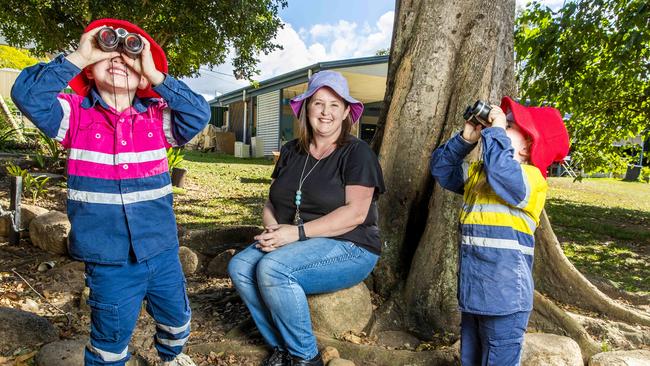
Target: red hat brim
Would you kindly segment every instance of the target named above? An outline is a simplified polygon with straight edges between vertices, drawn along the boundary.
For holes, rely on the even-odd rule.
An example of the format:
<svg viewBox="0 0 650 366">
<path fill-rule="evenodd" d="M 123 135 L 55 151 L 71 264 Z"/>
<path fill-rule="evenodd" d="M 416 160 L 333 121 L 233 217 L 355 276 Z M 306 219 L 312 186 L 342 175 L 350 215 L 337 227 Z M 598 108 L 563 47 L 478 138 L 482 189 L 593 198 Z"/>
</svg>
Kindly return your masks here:
<svg viewBox="0 0 650 366">
<path fill-rule="evenodd" d="M 561 115 L 557 109 L 550 107 L 526 107 L 519 104 L 506 95 L 501 102 L 501 107 L 506 114 L 511 113 L 515 122 L 532 141 L 530 149 L 530 162 L 540 170 L 545 179 L 547 176 L 547 169 L 553 162 L 562 160 L 568 154 L 570 146 L 568 132 Z"/>
<path fill-rule="evenodd" d="M 166 56 L 162 48 L 153 39 L 149 34 L 137 26 L 127 21 L 117 19 L 105 18 L 93 21 L 85 28 L 84 33 L 101 26 L 109 26 L 115 28 L 122 28 L 131 33 L 135 33 L 140 35 L 149 40 L 152 56 L 156 69 L 164 73 L 168 73 L 168 65 Z M 83 71 L 70 81 L 69 86 L 79 95 L 86 96 L 92 87 L 92 82 L 87 78 L 86 73 Z M 142 98 L 160 98 L 160 95 L 155 92 L 149 85 L 146 89 L 137 89 L 136 95 Z"/>
</svg>

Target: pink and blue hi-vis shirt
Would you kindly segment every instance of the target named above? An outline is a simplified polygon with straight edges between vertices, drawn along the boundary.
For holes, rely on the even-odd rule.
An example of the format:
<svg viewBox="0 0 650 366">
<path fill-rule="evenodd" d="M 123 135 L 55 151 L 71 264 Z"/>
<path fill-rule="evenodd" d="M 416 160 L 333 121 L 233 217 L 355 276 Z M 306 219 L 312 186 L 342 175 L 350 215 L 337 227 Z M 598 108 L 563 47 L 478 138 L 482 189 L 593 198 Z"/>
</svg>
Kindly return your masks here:
<svg viewBox="0 0 650 366">
<path fill-rule="evenodd" d="M 67 210 L 71 225 L 69 247 L 71 256 L 81 261 L 108 264 L 126 263 L 131 249 L 137 260 L 141 261 L 178 246 L 177 229 L 172 206 L 172 189 L 165 148 L 184 144 L 204 128 L 210 117 L 210 109 L 204 98 L 191 91 L 185 84 L 166 75 L 163 83 L 153 88 L 162 98 L 135 98 L 132 107 L 120 113 L 108 106 L 94 89 L 85 97 L 74 94 L 59 94 L 81 70 L 60 55 L 50 63 L 41 63 L 23 70 L 14 84 L 12 98 L 21 111 L 45 134 L 59 141 L 68 151 L 68 191 Z"/>
</svg>

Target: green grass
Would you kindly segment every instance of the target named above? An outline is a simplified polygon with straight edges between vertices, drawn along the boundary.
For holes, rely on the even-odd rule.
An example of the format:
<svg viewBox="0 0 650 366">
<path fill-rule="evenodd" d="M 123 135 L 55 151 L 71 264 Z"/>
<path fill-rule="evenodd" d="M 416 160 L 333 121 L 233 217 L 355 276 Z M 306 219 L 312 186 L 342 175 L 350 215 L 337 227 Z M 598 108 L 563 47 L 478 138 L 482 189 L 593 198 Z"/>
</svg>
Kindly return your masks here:
<svg viewBox="0 0 650 366">
<path fill-rule="evenodd" d="M 643 292 L 650 292 L 650 213 L 650 185 L 645 183 L 625 182 L 612 179 L 588 179 L 578 182 L 565 178 L 550 178 L 546 208 L 555 232 L 559 239 L 566 255 L 576 266 L 582 272 L 610 280 L 618 287 L 628 291 Z"/>
<path fill-rule="evenodd" d="M 182 167 L 188 169 L 185 187 L 181 190 L 175 190 L 175 210 L 179 224 L 189 229 L 210 228 L 237 225 L 261 225 L 262 207 L 268 196 L 270 177 L 273 167 L 272 161 L 264 159 L 241 159 L 225 154 L 186 151 Z"/>
</svg>

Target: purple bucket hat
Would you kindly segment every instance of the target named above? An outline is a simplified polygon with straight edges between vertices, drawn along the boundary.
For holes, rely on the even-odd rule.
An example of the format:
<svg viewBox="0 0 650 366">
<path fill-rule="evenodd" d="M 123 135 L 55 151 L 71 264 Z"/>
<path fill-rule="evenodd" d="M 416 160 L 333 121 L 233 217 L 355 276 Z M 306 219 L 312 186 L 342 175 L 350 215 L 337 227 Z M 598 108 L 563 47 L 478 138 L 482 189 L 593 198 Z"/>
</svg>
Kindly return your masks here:
<svg viewBox="0 0 650 366">
<path fill-rule="evenodd" d="M 309 80 L 308 84 L 308 88 L 306 92 L 291 99 L 290 105 L 296 117 L 299 117 L 300 111 L 304 100 L 310 97 L 319 89 L 323 87 L 329 87 L 342 98 L 349 103 L 350 109 L 350 115 L 354 124 L 360 119 L 364 109 L 363 104 L 350 96 L 347 81 L 343 75 L 335 71 L 325 70 L 313 74 Z"/>
</svg>

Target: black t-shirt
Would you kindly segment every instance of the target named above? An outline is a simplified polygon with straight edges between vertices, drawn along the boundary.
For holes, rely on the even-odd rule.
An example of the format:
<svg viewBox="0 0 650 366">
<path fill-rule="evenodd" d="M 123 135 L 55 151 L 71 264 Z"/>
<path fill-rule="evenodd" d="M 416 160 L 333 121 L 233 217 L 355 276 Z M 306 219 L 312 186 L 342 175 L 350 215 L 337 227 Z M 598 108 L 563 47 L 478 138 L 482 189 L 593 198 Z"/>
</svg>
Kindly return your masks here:
<svg viewBox="0 0 650 366">
<path fill-rule="evenodd" d="M 347 240 L 378 254 L 381 250 L 378 225 L 378 212 L 376 202 L 378 195 L 385 191 L 382 173 L 377 157 L 365 142 L 350 135 L 348 144 L 337 148 L 328 156 L 322 159 L 304 181 L 300 208 L 301 218 L 306 222 L 319 218 L 345 205 L 345 185 L 358 185 L 376 188 L 365 222 L 349 232 L 333 238 Z M 282 146 L 280 158 L 271 176 L 276 179 L 270 188 L 269 198 L 274 208 L 277 221 L 281 224 L 293 224 L 296 209 L 295 196 L 306 157 L 309 157 L 305 169 L 305 175 L 317 163 L 316 158 L 298 150 L 298 140 L 293 140 Z"/>
</svg>

